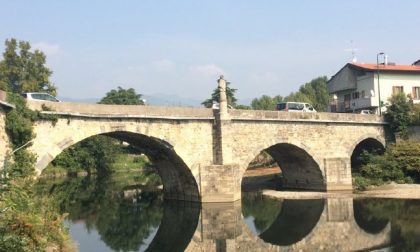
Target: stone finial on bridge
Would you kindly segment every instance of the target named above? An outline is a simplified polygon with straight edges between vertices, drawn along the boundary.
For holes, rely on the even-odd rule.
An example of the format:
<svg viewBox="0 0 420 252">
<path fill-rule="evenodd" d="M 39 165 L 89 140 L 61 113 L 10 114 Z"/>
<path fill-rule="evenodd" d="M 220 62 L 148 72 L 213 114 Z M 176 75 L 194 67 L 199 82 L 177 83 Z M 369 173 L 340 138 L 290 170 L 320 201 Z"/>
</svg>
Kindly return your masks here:
<svg viewBox="0 0 420 252">
<path fill-rule="evenodd" d="M 223 75 L 221 75 L 218 80 L 219 98 L 219 109 L 220 119 L 223 120 L 228 119 L 227 102 L 226 88 L 227 88 L 226 82 Z"/>
</svg>

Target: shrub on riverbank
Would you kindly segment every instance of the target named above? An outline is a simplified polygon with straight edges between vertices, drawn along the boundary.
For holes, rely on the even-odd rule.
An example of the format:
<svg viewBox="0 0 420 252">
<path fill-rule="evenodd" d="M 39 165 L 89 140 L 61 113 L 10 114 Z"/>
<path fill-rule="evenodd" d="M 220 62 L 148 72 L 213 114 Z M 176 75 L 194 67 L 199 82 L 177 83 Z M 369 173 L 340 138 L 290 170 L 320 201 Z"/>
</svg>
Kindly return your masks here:
<svg viewBox="0 0 420 252">
<path fill-rule="evenodd" d="M 40 119 L 39 114 L 26 108 L 24 99 L 17 94 L 11 94 L 7 96 L 9 102 L 15 104 L 16 108 L 10 111 L 6 115 L 6 130 L 11 140 L 13 149 L 21 148 L 12 155 L 9 153 L 0 178 L 0 251 L 44 251 L 49 247 L 53 247 L 60 251 L 65 249 L 69 241 L 68 234 L 63 225 L 61 216 L 56 208 L 54 208 L 50 199 L 45 197 L 37 197 L 33 194 L 35 181 L 33 178 L 34 174 L 34 170 L 35 156 L 26 149 L 21 147 L 28 143 L 33 137 L 32 125 L 36 120 Z"/>
<path fill-rule="evenodd" d="M 363 164 L 359 173 L 353 175 L 353 183 L 356 189 L 364 189 L 370 185 L 379 185 L 393 181 L 397 183 L 420 183 L 420 141 L 401 141 L 397 143 L 389 145 L 383 155 L 372 154 L 365 152 L 362 155 L 362 160 Z"/>
</svg>

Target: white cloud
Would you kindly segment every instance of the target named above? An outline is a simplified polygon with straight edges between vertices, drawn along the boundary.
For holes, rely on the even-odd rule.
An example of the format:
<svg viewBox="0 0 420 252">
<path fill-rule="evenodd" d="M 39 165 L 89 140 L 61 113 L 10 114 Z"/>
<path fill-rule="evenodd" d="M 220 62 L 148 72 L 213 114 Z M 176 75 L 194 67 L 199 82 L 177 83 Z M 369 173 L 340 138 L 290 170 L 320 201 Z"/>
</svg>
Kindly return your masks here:
<svg viewBox="0 0 420 252">
<path fill-rule="evenodd" d="M 216 76 L 224 74 L 224 71 L 219 67 L 214 64 L 206 64 L 208 65 L 203 65 L 193 66 L 189 67 L 189 70 L 192 74 L 202 76 Z"/>
<path fill-rule="evenodd" d="M 61 50 L 60 46 L 57 44 L 52 44 L 44 42 L 41 42 L 33 44 L 32 43 L 32 47 L 41 51 L 48 57 L 50 57 L 58 54 Z"/>
</svg>

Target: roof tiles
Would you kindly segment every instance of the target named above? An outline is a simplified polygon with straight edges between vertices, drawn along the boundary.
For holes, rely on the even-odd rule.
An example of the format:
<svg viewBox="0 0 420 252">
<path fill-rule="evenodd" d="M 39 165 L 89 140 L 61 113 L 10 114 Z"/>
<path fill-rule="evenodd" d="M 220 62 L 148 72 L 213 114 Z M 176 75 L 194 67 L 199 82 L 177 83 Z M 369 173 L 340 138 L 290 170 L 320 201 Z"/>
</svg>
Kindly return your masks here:
<svg viewBox="0 0 420 252">
<path fill-rule="evenodd" d="M 371 70 L 392 71 L 401 71 L 416 72 L 420 72 L 420 66 L 418 65 L 389 65 L 379 64 L 380 65 L 375 64 L 357 63 L 350 63 L 350 65 L 355 66 L 355 67 L 367 70 Z"/>
</svg>

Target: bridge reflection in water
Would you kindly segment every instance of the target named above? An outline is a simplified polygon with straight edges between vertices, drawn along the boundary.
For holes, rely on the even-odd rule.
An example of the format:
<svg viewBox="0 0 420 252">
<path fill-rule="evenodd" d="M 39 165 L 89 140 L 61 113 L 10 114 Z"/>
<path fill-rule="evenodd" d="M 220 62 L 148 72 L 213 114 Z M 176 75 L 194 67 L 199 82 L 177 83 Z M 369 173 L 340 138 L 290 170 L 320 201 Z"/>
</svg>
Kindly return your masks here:
<svg viewBox="0 0 420 252">
<path fill-rule="evenodd" d="M 111 251 L 263 251 L 311 251 L 317 249 L 328 251 L 345 251 L 362 250 L 391 246 L 391 226 L 387 218 L 379 217 L 365 206 L 364 202 L 350 198 L 298 200 L 276 200 L 264 197 L 257 193 L 243 193 L 243 200 L 230 203 L 198 203 L 183 201 L 163 200 L 162 193 L 150 192 L 140 187 L 134 190 L 132 185 L 128 190 L 118 187 L 119 183 L 108 179 L 91 180 L 87 179 L 72 179 L 60 184 L 48 184 L 41 189 L 57 198 L 63 212 L 69 212 L 70 231 L 73 237 L 80 245 L 80 251 L 104 249 Z M 90 236 L 92 232 L 98 234 L 100 239 Z"/>
<path fill-rule="evenodd" d="M 190 243 L 185 251 L 312 251 L 316 250 L 333 251 L 354 251 L 389 246 L 391 239 L 391 227 L 388 221 L 375 233 L 371 233 L 361 228 L 355 220 L 353 212 L 353 198 L 294 200 L 271 201 L 271 205 L 266 203 L 271 200 L 256 194 L 245 195 L 243 202 L 214 204 L 203 204 L 199 224 Z"/>
</svg>

